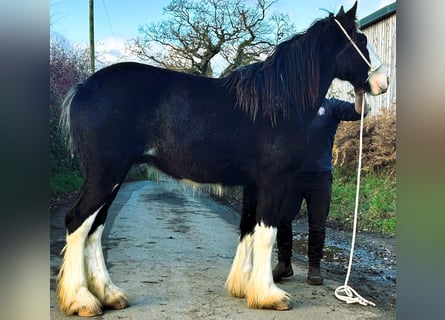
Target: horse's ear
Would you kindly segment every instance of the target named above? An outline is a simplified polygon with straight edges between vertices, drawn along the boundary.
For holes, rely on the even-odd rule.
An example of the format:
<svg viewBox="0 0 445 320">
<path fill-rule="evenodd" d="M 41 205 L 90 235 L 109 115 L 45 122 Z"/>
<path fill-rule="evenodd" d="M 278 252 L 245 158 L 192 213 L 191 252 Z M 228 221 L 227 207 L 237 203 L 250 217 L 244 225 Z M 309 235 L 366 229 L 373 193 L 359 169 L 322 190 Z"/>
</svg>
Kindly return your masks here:
<svg viewBox="0 0 445 320">
<path fill-rule="evenodd" d="M 344 15 L 345 14 L 343 6 L 342 5 L 336 16 L 339 17 L 337 16 Z"/>
<path fill-rule="evenodd" d="M 357 1 L 356 1 L 353 6 L 349 11 L 344 14 L 350 18 L 350 19 L 355 20 L 356 16 L 357 6 Z"/>
<path fill-rule="evenodd" d="M 336 17 L 343 25 L 347 30 L 354 27 L 355 25 L 356 16 L 357 4 L 357 0 L 352 7 L 353 8 L 349 9 L 345 14 L 343 6 L 340 9 Z"/>
</svg>

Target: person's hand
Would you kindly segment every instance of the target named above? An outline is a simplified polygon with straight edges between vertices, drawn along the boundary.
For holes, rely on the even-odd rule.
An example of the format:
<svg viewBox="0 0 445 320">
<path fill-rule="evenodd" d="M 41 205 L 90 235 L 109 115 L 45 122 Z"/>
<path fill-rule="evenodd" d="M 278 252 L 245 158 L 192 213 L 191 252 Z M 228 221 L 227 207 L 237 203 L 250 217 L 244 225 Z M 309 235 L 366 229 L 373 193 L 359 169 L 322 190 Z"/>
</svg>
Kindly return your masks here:
<svg viewBox="0 0 445 320">
<path fill-rule="evenodd" d="M 364 89 L 354 88 L 355 96 L 355 111 L 359 114 L 361 114 L 362 108 L 362 104 L 365 103 L 364 107 L 365 113 L 366 114 L 368 110 L 367 111 L 367 106 L 364 95 L 365 95 L 365 91 Z"/>
<path fill-rule="evenodd" d="M 365 90 L 360 88 L 355 88 L 354 86 L 354 91 L 355 95 L 358 95 L 363 96 L 365 94 Z"/>
</svg>

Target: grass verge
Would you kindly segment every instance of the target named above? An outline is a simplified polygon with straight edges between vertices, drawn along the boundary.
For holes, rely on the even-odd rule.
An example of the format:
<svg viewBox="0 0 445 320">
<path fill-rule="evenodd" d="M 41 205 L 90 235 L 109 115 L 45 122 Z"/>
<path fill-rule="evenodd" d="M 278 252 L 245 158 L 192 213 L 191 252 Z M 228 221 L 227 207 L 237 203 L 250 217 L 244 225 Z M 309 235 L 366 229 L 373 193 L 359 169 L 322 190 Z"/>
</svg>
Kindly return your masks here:
<svg viewBox="0 0 445 320">
<path fill-rule="evenodd" d="M 77 191 L 81 188 L 83 180 L 79 173 L 71 172 L 66 172 L 64 173 L 60 173 L 50 176 L 50 190 L 51 196 L 55 196 Z"/>
<path fill-rule="evenodd" d="M 362 175 L 360 188 L 359 201 L 358 230 L 376 232 L 387 235 L 394 235 L 396 231 L 396 185 L 395 176 L 381 174 L 366 174 Z M 354 213 L 356 190 L 356 178 L 348 176 L 340 176 L 334 170 L 334 177 L 331 206 L 329 217 L 329 221 L 333 222 L 337 225 L 343 225 L 347 229 L 352 229 Z"/>
</svg>

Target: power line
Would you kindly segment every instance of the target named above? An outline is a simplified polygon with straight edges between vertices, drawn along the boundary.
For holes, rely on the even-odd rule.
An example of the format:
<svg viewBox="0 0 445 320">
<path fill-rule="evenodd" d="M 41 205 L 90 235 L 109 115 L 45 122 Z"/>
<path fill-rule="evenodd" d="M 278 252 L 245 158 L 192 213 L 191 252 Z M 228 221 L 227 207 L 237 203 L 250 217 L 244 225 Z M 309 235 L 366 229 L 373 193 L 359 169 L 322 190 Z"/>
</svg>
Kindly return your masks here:
<svg viewBox="0 0 445 320">
<path fill-rule="evenodd" d="M 105 14 L 107 19 L 108 24 L 111 32 L 113 36 L 114 39 L 115 36 L 114 32 L 111 22 L 107 8 L 105 4 L 105 0 L 102 0 L 103 5 Z"/>
</svg>

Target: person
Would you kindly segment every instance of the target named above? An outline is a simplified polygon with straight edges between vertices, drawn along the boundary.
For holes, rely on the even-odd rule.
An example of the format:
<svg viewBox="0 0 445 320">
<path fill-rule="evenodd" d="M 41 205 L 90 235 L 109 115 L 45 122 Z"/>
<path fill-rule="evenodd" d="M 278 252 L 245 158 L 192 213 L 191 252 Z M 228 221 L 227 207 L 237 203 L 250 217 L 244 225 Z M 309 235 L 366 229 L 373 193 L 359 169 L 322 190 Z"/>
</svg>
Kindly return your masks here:
<svg viewBox="0 0 445 320">
<path fill-rule="evenodd" d="M 308 248 L 307 252 L 309 263 L 307 278 L 307 283 L 311 285 L 323 285 L 323 279 L 320 268 L 320 262 L 322 258 L 326 232 L 325 228 L 330 206 L 332 187 L 332 152 L 335 135 L 340 121 L 353 121 L 360 120 L 364 94 L 363 90 L 354 89 L 356 102 L 352 103 L 332 98 L 325 100 L 310 125 L 308 152 L 302 167 L 301 173 L 297 177 L 297 191 L 298 207 L 296 212 L 290 212 L 278 223 L 277 234 L 278 262 L 273 271 L 273 278 L 275 282 L 293 275 L 293 271 L 291 263 L 292 251 L 292 221 L 301 207 L 303 198 L 306 202 L 308 213 L 308 223 L 309 227 Z M 365 116 L 367 107 L 365 103 Z"/>
</svg>

